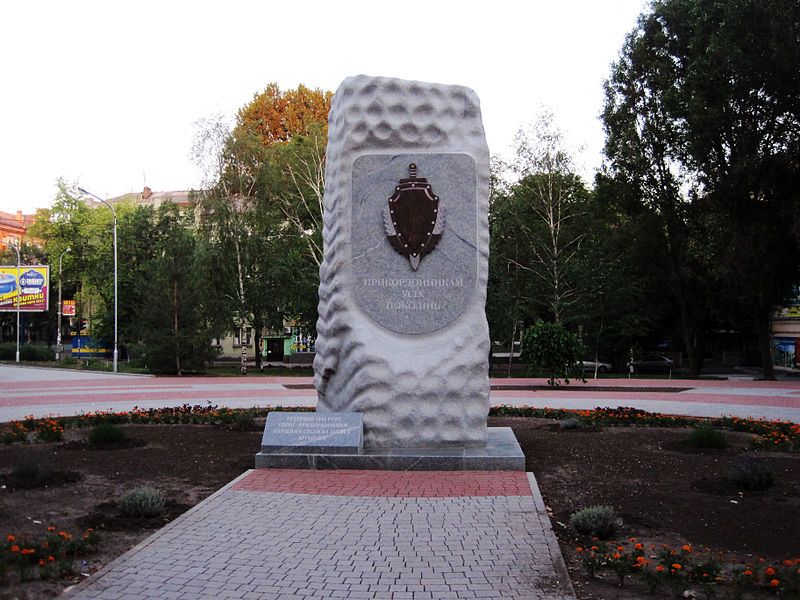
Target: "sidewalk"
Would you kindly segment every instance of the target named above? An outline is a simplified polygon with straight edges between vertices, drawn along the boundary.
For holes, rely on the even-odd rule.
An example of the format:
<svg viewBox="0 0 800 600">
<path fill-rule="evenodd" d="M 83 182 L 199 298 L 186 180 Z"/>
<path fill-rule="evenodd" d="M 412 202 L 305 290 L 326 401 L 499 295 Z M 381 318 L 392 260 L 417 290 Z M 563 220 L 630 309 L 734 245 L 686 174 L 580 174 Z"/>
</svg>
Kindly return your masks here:
<svg viewBox="0 0 800 600">
<path fill-rule="evenodd" d="M 574 595 L 533 474 L 518 472 L 394 472 L 255 470 L 241 476 L 118 559 L 63 597 L 73 600 L 214 600 L 232 598 L 244 600 L 356 598 L 445 600 L 491 598 L 539 600 L 574 600 Z"/>
</svg>

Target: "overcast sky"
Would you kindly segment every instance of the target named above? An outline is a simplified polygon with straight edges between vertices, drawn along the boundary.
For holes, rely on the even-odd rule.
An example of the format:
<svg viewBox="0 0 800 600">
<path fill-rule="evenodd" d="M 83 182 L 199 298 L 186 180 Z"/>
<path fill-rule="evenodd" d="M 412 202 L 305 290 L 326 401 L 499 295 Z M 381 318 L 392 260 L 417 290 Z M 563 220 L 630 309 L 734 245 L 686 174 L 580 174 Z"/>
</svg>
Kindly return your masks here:
<svg viewBox="0 0 800 600">
<path fill-rule="evenodd" d="M 334 91 L 344 77 L 363 73 L 469 86 L 479 93 L 489 148 L 493 154 L 509 152 L 515 131 L 534 118 L 540 106 L 549 106 L 574 145 L 584 145 L 583 172 L 587 179 L 599 164 L 603 137 L 598 117 L 602 104 L 602 83 L 637 17 L 646 7 L 644 0 L 495 0 L 487 2 L 449 1 L 272 1 L 180 2 L 171 0 L 124 2 L 64 0 L 51 2 L 10 2 L 3 6 L 0 28 L 0 69 L 2 73 L 0 158 L 3 174 L 0 210 L 29 212 L 52 203 L 57 178 L 64 177 L 102 196 L 115 196 L 147 186 L 159 191 L 198 187 L 201 177 L 189 156 L 195 122 L 219 112 L 230 117 L 272 80 L 286 90 L 301 83 Z"/>
</svg>

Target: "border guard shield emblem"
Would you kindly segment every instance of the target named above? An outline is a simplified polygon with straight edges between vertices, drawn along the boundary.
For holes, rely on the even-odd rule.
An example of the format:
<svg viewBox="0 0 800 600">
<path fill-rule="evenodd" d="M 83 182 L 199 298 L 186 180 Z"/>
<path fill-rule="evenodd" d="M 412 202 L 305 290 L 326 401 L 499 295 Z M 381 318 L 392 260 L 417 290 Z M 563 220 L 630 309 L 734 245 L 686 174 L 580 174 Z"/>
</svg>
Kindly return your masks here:
<svg viewBox="0 0 800 600">
<path fill-rule="evenodd" d="M 417 165 L 413 163 L 409 165 L 409 178 L 401 178 L 388 202 L 388 206 L 384 210 L 384 223 L 387 236 L 393 248 L 400 254 L 407 257 L 413 270 L 416 271 L 422 258 L 434 249 L 441 237 L 445 222 L 444 210 L 426 178 L 417 178 Z"/>
</svg>

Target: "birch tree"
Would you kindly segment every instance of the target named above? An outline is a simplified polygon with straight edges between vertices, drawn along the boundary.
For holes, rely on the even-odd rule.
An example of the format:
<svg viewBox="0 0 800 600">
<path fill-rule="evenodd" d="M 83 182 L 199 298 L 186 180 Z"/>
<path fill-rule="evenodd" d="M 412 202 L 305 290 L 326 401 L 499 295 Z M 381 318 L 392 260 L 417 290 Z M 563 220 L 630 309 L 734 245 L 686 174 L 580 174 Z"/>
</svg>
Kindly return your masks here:
<svg viewBox="0 0 800 600">
<path fill-rule="evenodd" d="M 516 154 L 508 166 L 519 180 L 511 188 L 506 208 L 522 235 L 521 239 L 527 251 L 525 256 L 505 255 L 504 260 L 535 277 L 545 289 L 544 303 L 556 323 L 562 323 L 569 309 L 577 301 L 575 281 L 570 272 L 580 248 L 585 232 L 576 224 L 582 213 L 581 203 L 586 200 L 588 193 L 580 179 L 575 173 L 572 158 L 567 150 L 562 132 L 554 125 L 552 113 L 543 112 L 528 131 L 521 130 L 516 137 Z"/>
</svg>

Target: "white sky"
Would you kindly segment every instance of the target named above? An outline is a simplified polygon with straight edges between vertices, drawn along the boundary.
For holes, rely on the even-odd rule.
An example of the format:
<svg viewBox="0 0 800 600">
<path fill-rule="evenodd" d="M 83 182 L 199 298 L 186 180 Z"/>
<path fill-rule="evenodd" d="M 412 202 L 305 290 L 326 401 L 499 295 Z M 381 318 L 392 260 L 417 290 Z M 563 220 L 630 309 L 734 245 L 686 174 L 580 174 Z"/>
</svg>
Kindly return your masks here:
<svg viewBox="0 0 800 600">
<path fill-rule="evenodd" d="M 602 84 L 638 14 L 645 9 L 645 0 L 493 0 L 481 2 L 432 0 L 395 2 L 340 0 L 294 2 L 138 0 L 131 2 L 64 0 L 7 2 L 0 11 L 0 114 L 4 115 L 0 138 L 0 167 L 3 173 L 0 210 L 29 212 L 52 204 L 56 179 L 63 176 L 102 196 L 114 196 L 148 186 L 157 191 L 197 188 L 201 177 L 189 157 L 195 122 L 218 112 L 231 117 L 271 80 L 288 90 L 299 83 L 334 91 L 344 77 L 361 73 L 467 85 L 480 96 L 489 149 L 493 154 L 509 152 L 516 129 L 533 120 L 540 105 L 549 106 L 574 145 L 587 148 L 581 158 L 587 180 L 600 162 L 603 134 L 598 118 L 603 100 Z"/>
</svg>

